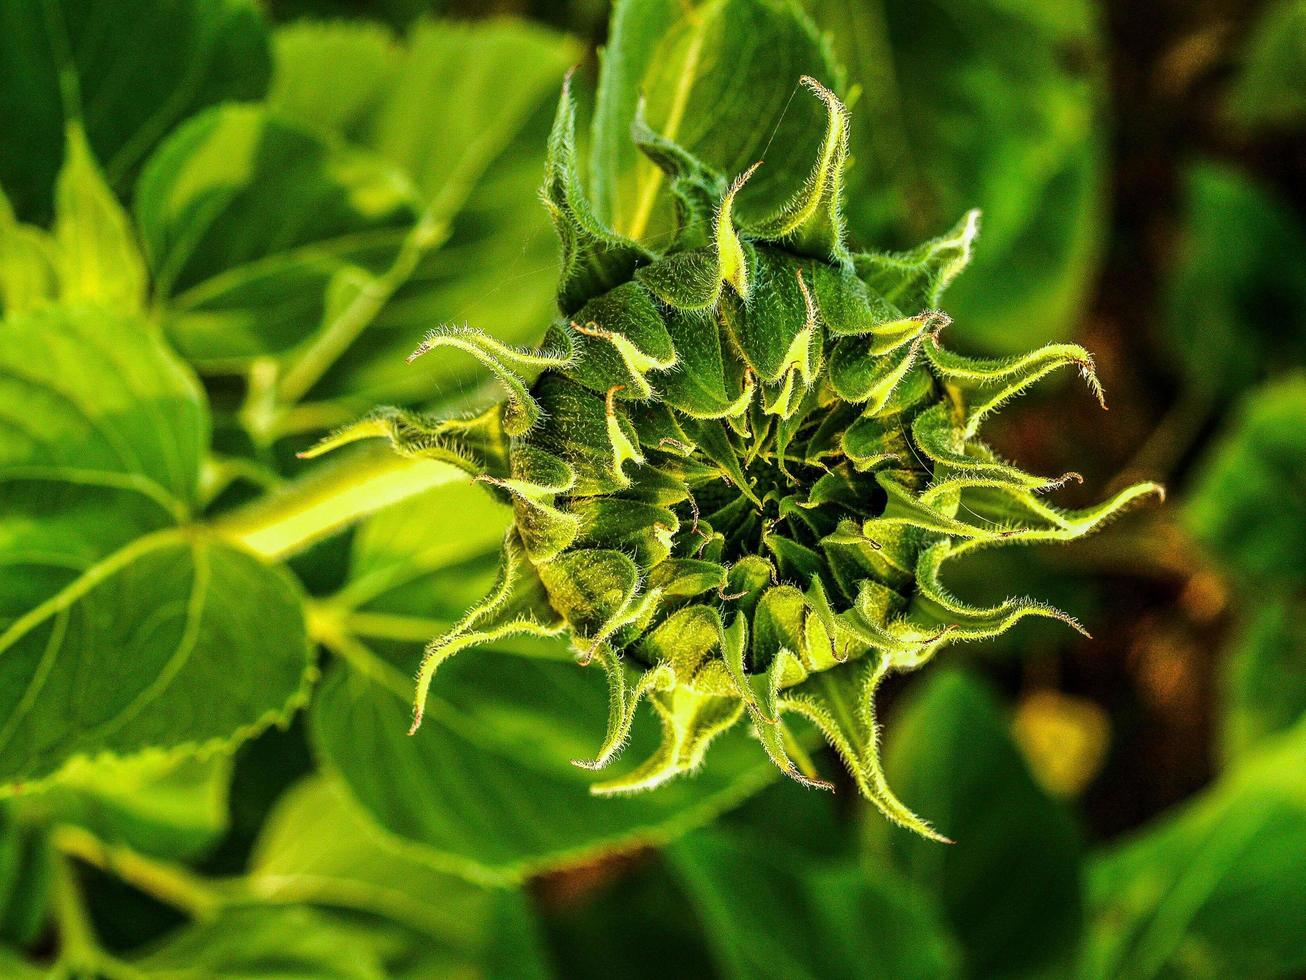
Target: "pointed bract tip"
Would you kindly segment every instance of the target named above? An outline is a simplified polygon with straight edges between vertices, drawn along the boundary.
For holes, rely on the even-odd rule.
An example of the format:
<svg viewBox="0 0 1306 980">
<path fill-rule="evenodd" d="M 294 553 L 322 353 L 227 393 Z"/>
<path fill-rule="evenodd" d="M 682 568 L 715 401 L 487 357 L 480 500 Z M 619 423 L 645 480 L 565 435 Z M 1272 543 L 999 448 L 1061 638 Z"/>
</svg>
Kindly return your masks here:
<svg viewBox="0 0 1306 980">
<path fill-rule="evenodd" d="M 764 160 L 758 160 L 738 175 L 729 187 L 727 196 L 732 197 L 740 190 L 751 177 L 763 164 Z"/>
<path fill-rule="evenodd" d="M 414 736 L 421 726 L 424 716 L 424 709 L 420 706 L 414 705 L 413 719 L 407 732 L 408 737 Z"/>
<path fill-rule="evenodd" d="M 799 82 L 823 100 L 829 103 L 837 104 L 842 108 L 842 104 L 834 93 L 821 82 L 814 77 L 809 75 L 802 75 Z"/>
</svg>

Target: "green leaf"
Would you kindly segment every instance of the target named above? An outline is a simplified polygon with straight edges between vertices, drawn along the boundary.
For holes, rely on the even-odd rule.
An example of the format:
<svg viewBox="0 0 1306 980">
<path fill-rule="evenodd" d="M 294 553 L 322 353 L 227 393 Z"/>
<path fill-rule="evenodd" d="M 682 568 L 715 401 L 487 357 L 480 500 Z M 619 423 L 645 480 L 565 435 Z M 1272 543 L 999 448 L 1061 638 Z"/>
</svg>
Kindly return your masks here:
<svg viewBox="0 0 1306 980">
<path fill-rule="evenodd" d="M 49 234 L 38 228 L 23 224 L 16 219 L 4 191 L 0 188 L 0 313 L 11 316 L 27 312 L 53 297 L 56 290 L 55 249 Z"/>
<path fill-rule="evenodd" d="M 0 571 L 4 584 L 0 623 L 0 782 L 10 785 L 49 777 L 76 756 L 222 748 L 280 718 L 301 696 L 310 670 L 300 591 L 290 577 L 187 522 L 193 510 L 209 422 L 194 381 L 140 320 L 100 313 L 74 313 L 54 309 L 3 322 L 6 343 L 0 347 L 0 482 L 5 486 L 6 508 L 0 516 Z"/>
<path fill-rule="evenodd" d="M 438 218 L 456 213 L 479 178 L 539 105 L 544 92 L 555 92 L 570 61 L 579 53 L 557 34 L 523 22 L 507 20 L 482 24 L 423 21 L 415 25 L 404 42 L 396 43 L 374 25 L 299 23 L 277 31 L 276 72 L 268 103 L 291 118 L 322 127 L 376 153 L 404 172 L 432 205 Z"/>
<path fill-rule="evenodd" d="M 1266 737 L 1292 727 L 1306 712 L 1306 604 L 1299 598 L 1270 599 L 1244 611 L 1244 620 L 1225 654 L 1222 710 L 1223 714 L 1222 739 L 1225 758 L 1237 759 Z"/>
<path fill-rule="evenodd" d="M 256 896 L 271 902 L 305 904 L 378 916 L 414 932 L 413 944 L 422 948 L 427 968 L 445 975 L 459 971 L 475 972 L 496 956 L 507 940 L 529 939 L 529 911 L 521 892 L 487 890 L 424 864 L 420 849 L 401 847 L 383 837 L 336 784 L 317 775 L 289 790 L 267 821 L 253 857 L 247 883 Z M 542 974 L 539 951 L 527 949 L 516 967 L 527 975 Z M 522 929 L 515 935 L 501 931 L 503 917 L 517 918 Z"/>
<path fill-rule="evenodd" d="M 58 591 L 95 562 L 144 535 L 188 519 L 195 505 L 201 459 L 208 440 L 208 417 L 195 381 L 152 335 L 146 323 L 132 316 L 50 310 L 4 321 L 0 361 L 0 478 L 6 506 L 0 513 L 1 574 L 7 587 L 0 592 L 0 628 Z"/>
<path fill-rule="evenodd" d="M 143 306 L 146 288 L 146 271 L 127 216 L 106 184 L 79 124 L 71 122 L 68 126 L 65 160 L 55 187 L 55 220 L 53 232 L 57 258 L 56 265 L 61 300 L 68 303 L 86 302 L 99 303 L 123 313 L 139 312 Z"/>
<path fill-rule="evenodd" d="M 311 737 L 321 760 L 375 823 L 411 846 L 431 867 L 484 883 L 512 881 L 536 871 L 642 843 L 668 840 L 706 821 L 771 780 L 774 771 L 740 731 L 714 748 L 714 763 L 695 779 L 675 784 L 651 797 L 600 799 L 591 795 L 592 774 L 573 765 L 572 760 L 592 758 L 604 739 L 608 703 L 604 673 L 598 663 L 581 669 L 557 640 L 517 640 L 467 652 L 442 664 L 427 701 L 423 726 L 409 738 L 413 680 L 424 642 L 442 634 L 490 591 L 507 512 L 477 484 L 454 483 L 377 514 L 358 530 L 349 582 L 320 610 L 330 648 L 346 655 L 325 682 L 309 712 Z M 653 754 L 658 728 L 647 715 L 635 725 L 632 759 Z M 575 707 L 560 714 L 559 703 Z"/>
<path fill-rule="evenodd" d="M 486 376 L 485 368 L 471 357 L 455 355 L 410 365 L 404 361 L 419 338 L 436 323 L 483 327 L 501 341 L 521 346 L 537 343 L 557 313 L 555 302 L 557 246 L 547 213 L 538 202 L 551 97 L 556 94 L 556 75 L 539 93 L 539 108 L 519 125 L 507 146 L 486 168 L 452 221 L 447 242 L 426 255 L 367 328 L 366 342 L 351 345 L 309 396 L 339 406 L 339 422 L 348 421 L 380 402 L 407 404 L 454 399 L 474 389 Z"/>
<path fill-rule="evenodd" d="M 26 947 L 36 941 L 45 925 L 49 908 L 52 876 L 52 852 L 44 829 L 20 818 L 16 808 L 10 801 L 0 805 L 0 941 Z M 4 975 L 9 976 L 9 965 L 2 960 L 3 948 L 0 946 L 0 965 L 5 967 Z"/>
<path fill-rule="evenodd" d="M 1234 83 L 1229 105 L 1233 116 L 1242 123 L 1253 126 L 1289 126 L 1306 118 L 1306 4 L 1300 0 L 1278 0 L 1268 6 L 1260 16 L 1245 44 L 1241 71 Z"/>
<path fill-rule="evenodd" d="M 393 265 L 416 218 L 417 197 L 399 172 L 360 151 L 329 142 L 305 128 L 254 106 L 223 106 L 208 111 L 185 124 L 162 145 L 147 164 L 137 187 L 136 213 L 168 333 L 185 356 L 208 370 L 232 370 L 258 356 L 283 352 L 310 338 L 324 319 L 346 306 Z"/>
<path fill-rule="evenodd" d="M 74 581 L 19 617 L 1 636 L 0 708 L 6 720 L 0 731 L 0 780 L 9 785 L 48 777 L 78 755 L 128 755 L 154 748 L 209 752 L 224 748 L 285 717 L 287 706 L 301 701 L 309 664 L 299 589 L 289 576 L 198 531 L 177 530 L 144 537 L 84 570 Z"/>
<path fill-rule="evenodd" d="M 1099 116 L 1103 84 L 1094 6 L 1086 0 L 1043 0 L 1014 4 L 1000 0 L 876 0 L 802 0 L 818 26 L 831 34 L 835 53 L 846 66 L 852 91 L 851 166 L 846 177 L 849 229 L 863 246 L 900 248 L 938 232 L 965 210 L 977 206 L 984 212 L 984 243 L 971 274 L 955 285 L 947 303 L 963 345 L 1006 354 L 1070 335 L 1092 280 L 1102 230 L 1103 146 Z"/>
<path fill-rule="evenodd" d="M 229 99 L 259 99 L 268 84 L 269 60 L 266 32 L 258 6 L 253 0 L 121 0 L 108 6 L 95 0 L 53 0 L 0 4 L 0 131 L 22 134 L 22 151 L 0 154 L 0 182 L 21 218 L 42 224 L 50 217 L 56 179 L 64 156 L 65 124 L 80 120 L 111 187 L 122 194 L 148 153 L 179 122 L 202 107 Z"/>
<path fill-rule="evenodd" d="M 1182 516 L 1187 527 L 1217 563 L 1230 574 L 1236 586 L 1245 590 L 1299 588 L 1306 579 L 1301 557 L 1306 543 L 1306 431 L 1300 422 L 1306 415 L 1306 375 L 1295 374 L 1251 392 L 1200 466 Z"/>
<path fill-rule="evenodd" d="M 929 676 L 910 703 L 887 725 L 886 773 L 897 792 L 957 843 L 945 847 L 878 821 L 869 826 L 875 850 L 921 888 L 936 897 L 963 949 L 969 974 L 987 976 L 1037 972 L 1063 975 L 1071 960 L 1081 928 L 1080 843 L 1068 814 L 1037 787 L 990 694 L 976 682 L 954 671 Z"/>
<path fill-rule="evenodd" d="M 383 980 L 388 974 L 377 951 L 358 930 L 350 930 L 331 917 L 301 907 L 271 908 L 251 906 L 230 908 L 213 919 L 185 927 L 159 944 L 157 948 L 132 962 L 134 968 L 153 980 L 200 980 L 204 978 L 230 978 L 234 980 L 287 980 L 300 977 L 327 980 Z"/>
<path fill-rule="evenodd" d="M 459 24 L 423 22 L 401 43 L 368 26 L 296 24 L 278 31 L 277 69 L 271 101 L 278 112 L 364 147 L 404 174 L 415 190 L 425 217 L 413 241 L 416 264 L 387 279 L 371 294 L 374 308 L 357 320 L 311 388 L 311 398 L 330 402 L 328 424 L 345 422 L 380 402 L 409 403 L 446 398 L 484 378 L 484 369 L 469 357 L 455 356 L 407 367 L 404 360 L 422 334 L 437 324 L 474 325 L 509 343 L 536 343 L 552 315 L 556 246 L 536 193 L 543 170 L 548 107 L 568 66 L 579 56 L 576 48 L 562 36 L 514 21 Z M 365 328 L 367 343 L 351 342 Z"/>
<path fill-rule="evenodd" d="M 430 575 L 478 560 L 499 548 L 510 515 L 502 503 L 494 498 L 486 486 L 463 478 L 387 508 L 361 525 L 353 537 L 349 581 L 335 600 L 357 610 L 380 603 L 394 610 L 411 610 L 416 614 L 458 616 L 461 597 L 474 593 L 474 586 L 459 590 L 454 595 L 412 602 L 406 600 L 415 587 L 420 593 Z"/>
<path fill-rule="evenodd" d="M 10 804 L 25 822 L 37 826 L 71 824 L 85 828 L 108 845 L 123 845 L 137 852 L 164 858 L 198 857 L 228 828 L 228 793 L 232 765 L 227 756 L 204 760 L 154 753 L 128 759 L 75 760 L 39 791 L 15 797 Z"/>
<path fill-rule="evenodd" d="M 505 883 L 557 866 L 584 862 L 606 852 L 666 841 L 708 821 L 772 779 L 776 771 L 740 731 L 719 740 L 708 768 L 694 779 L 672 783 L 651 797 L 597 798 L 589 792 L 592 777 L 570 763 L 593 755 L 603 737 L 606 693 L 602 677 L 573 663 L 516 657 L 482 649 L 447 662 L 427 704 L 425 723 L 411 738 L 407 734 L 412 694 L 410 672 L 381 663 L 362 670 L 341 664 L 324 683 L 309 713 L 315 746 L 329 770 L 338 774 L 373 820 L 390 833 L 422 847 L 431 865 L 482 883 Z M 630 752 L 633 758 L 651 757 L 656 743 L 649 726 L 637 726 Z M 575 710 L 560 717 L 558 704 L 575 704 Z"/>
<path fill-rule="evenodd" d="M 1239 173 L 1214 163 L 1195 164 L 1185 175 L 1184 231 L 1165 288 L 1165 337 L 1169 353 L 1182 373 L 1184 384 L 1197 396 L 1210 400 L 1243 389 L 1284 364 L 1300 363 L 1306 356 L 1306 332 L 1297 326 L 1306 315 L 1306 269 L 1284 257 L 1306 252 L 1306 231 L 1286 205 Z"/>
<path fill-rule="evenodd" d="M 405 54 L 391 30 L 380 24 L 358 21 L 316 21 L 305 19 L 280 25 L 273 34 L 273 74 L 265 102 L 282 116 L 322 130 L 344 134 L 356 131 L 374 110 L 375 102 L 384 96 Z"/>
<path fill-rule="evenodd" d="M 958 975 L 958 954 L 932 899 L 893 872 L 868 871 L 847 860 L 813 859 L 810 855 L 774 848 L 766 837 L 739 829 L 699 831 L 671 846 L 669 857 L 703 919 L 707 936 L 723 975 L 741 978 L 818 978 L 872 975 L 885 978 L 938 978 Z"/>
<path fill-rule="evenodd" d="M 1140 978 L 1160 976 L 1293 976 L 1306 969 L 1306 951 L 1300 941 L 1300 924 L 1306 917 L 1306 811 L 1306 771 L 1300 763 L 1306 751 L 1306 724 L 1299 723 L 1290 732 L 1266 740 L 1196 800 L 1094 859 L 1089 876 L 1089 904 L 1092 926 L 1079 973 L 1086 978 Z"/>
<path fill-rule="evenodd" d="M 633 238 L 664 235 L 671 225 L 670 198 L 663 171 L 640 154 L 630 136 L 641 94 L 648 128 L 733 179 L 759 160 L 765 161 L 741 195 L 736 208 L 745 215 L 772 213 L 797 192 L 808 178 L 826 121 L 825 105 L 798 90 L 804 74 L 834 89 L 841 84 L 836 67 L 810 21 L 789 0 L 718 0 L 689 4 L 655 0 L 623 0 L 615 9 L 608 45 L 604 51 L 593 131 L 591 170 L 596 212 L 620 234 Z"/>
</svg>

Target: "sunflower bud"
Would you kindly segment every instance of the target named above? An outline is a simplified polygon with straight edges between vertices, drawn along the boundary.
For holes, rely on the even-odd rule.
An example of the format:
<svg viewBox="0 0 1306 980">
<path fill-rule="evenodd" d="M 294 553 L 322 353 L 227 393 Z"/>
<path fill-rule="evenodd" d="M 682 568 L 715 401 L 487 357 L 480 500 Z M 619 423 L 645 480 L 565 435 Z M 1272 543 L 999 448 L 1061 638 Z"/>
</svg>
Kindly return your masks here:
<svg viewBox="0 0 1306 980">
<path fill-rule="evenodd" d="M 980 608 L 951 595 L 939 578 L 948 559 L 979 548 L 1078 538 L 1158 486 L 1138 484 L 1087 510 L 1059 510 L 1043 498 L 1076 474 L 1048 477 L 1028 473 L 998 458 L 978 436 L 985 420 L 1008 399 L 1059 367 L 1076 368 L 1101 400 L 1091 356 L 1077 345 L 1057 344 L 1008 360 L 978 360 L 948 352 L 939 340 L 950 319 L 938 307 L 944 289 L 969 261 L 980 218 L 972 211 L 950 232 L 906 253 L 853 252 L 845 239 L 840 205 L 850 120 L 842 103 L 817 80 L 802 80 L 826 108 L 826 130 L 808 181 L 779 211 L 752 224 L 736 220 L 735 197 L 747 194 L 748 171 L 731 181 L 637 120 L 634 138 L 668 178 L 679 226 L 665 252 L 616 235 L 595 217 L 577 178 L 573 102 L 565 86 L 552 134 L 542 195 L 562 242 L 559 313 L 538 350 L 513 349 L 473 330 L 436 330 L 418 351 L 456 345 L 488 364 L 507 398 L 471 418 L 440 418 L 387 408 L 326 440 L 321 449 L 370 435 L 386 435 L 400 453 L 449 461 L 470 472 L 514 510 L 497 582 L 488 596 L 427 650 L 419 672 L 414 729 L 438 666 L 459 651 L 521 633 L 568 633 L 579 661 L 605 671 L 611 692 L 607 733 L 584 768 L 603 769 L 624 747 L 641 700 L 649 702 L 664 729 L 660 749 L 630 773 L 592 787 L 600 795 L 648 789 L 698 766 L 715 736 L 746 718 L 775 766 L 804 785 L 831 785 L 795 765 L 787 717 L 806 718 L 841 756 L 863 794 L 897 823 L 937 838 L 886 786 L 877 755 L 876 689 L 890 673 L 917 669 L 948 644 L 997 636 L 1027 616 L 1051 617 L 1081 629 L 1069 615 L 1028 597 Z"/>
</svg>

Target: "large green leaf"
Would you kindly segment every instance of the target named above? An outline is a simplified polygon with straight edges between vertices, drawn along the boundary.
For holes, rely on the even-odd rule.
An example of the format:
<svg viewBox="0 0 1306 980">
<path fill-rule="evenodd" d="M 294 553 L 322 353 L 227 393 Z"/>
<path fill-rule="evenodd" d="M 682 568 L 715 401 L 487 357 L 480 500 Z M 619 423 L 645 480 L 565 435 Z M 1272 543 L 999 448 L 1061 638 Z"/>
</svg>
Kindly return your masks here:
<svg viewBox="0 0 1306 980">
<path fill-rule="evenodd" d="M 215 918 L 186 927 L 131 964 L 145 977 L 154 980 L 205 980 L 223 978 L 234 980 L 382 980 L 388 976 L 380 955 L 362 931 L 350 928 L 331 917 L 302 907 L 271 908 L 252 906 L 228 909 Z"/>
<path fill-rule="evenodd" d="M 395 263 L 417 216 L 417 196 L 400 172 L 361 152 L 332 142 L 304 127 L 254 106 L 225 106 L 209 110 L 185 124 L 164 143 L 148 162 L 137 187 L 136 214 L 168 333 L 185 356 L 208 370 L 233 370 L 255 357 L 286 351 L 307 340 Z"/>
<path fill-rule="evenodd" d="M 904 247 L 947 228 L 967 209 L 979 206 L 984 214 L 982 241 L 971 270 L 949 290 L 948 303 L 961 342 L 999 352 L 1015 352 L 1071 334 L 1093 275 L 1102 230 L 1103 148 L 1099 111 L 1102 84 L 1094 8 L 1087 0 L 1036 0 L 1019 4 L 997 0 L 803 0 L 820 27 L 829 32 L 859 96 L 852 108 L 852 164 L 846 181 L 849 228 L 868 245 Z"/>
<path fill-rule="evenodd" d="M 372 27 L 304 23 L 284 28 L 277 35 L 276 76 L 269 102 L 292 117 L 323 127 L 377 153 L 407 174 L 442 220 L 456 211 L 483 171 L 508 144 L 519 127 L 539 105 L 544 92 L 556 92 L 569 59 L 579 53 L 556 34 L 524 23 L 506 20 L 484 24 L 418 22 L 402 45 L 389 42 Z"/>
<path fill-rule="evenodd" d="M 8 140 L 0 150 L 0 182 L 21 218 L 42 223 L 50 216 L 54 183 L 63 158 L 65 123 L 79 118 L 114 188 L 123 191 L 147 154 L 174 125 L 199 108 L 228 99 L 254 99 L 264 94 L 269 72 L 268 42 L 262 18 L 255 0 L 114 0 L 20 0 L 0 4 L 0 131 L 22 137 Z"/>
<path fill-rule="evenodd" d="M 311 400 L 331 402 L 329 417 L 341 423 L 380 402 L 411 402 L 448 398 L 487 375 L 475 359 L 455 355 L 410 366 L 404 360 L 427 330 L 439 323 L 472 323 L 511 343 L 537 343 L 553 316 L 553 291 L 557 268 L 556 245 L 545 211 L 538 202 L 549 107 L 568 65 L 578 57 L 578 50 L 563 37 L 523 24 L 504 21 L 472 25 L 419 23 L 404 44 L 368 25 L 295 24 L 277 32 L 277 67 L 271 102 L 283 113 L 367 147 L 403 171 L 417 187 L 430 214 L 429 250 L 367 327 L 367 342 L 351 345 L 309 395 Z"/>
<path fill-rule="evenodd" d="M 1237 631 L 1226 656 L 1223 693 L 1223 747 L 1227 757 L 1240 756 L 1267 736 L 1291 727 L 1306 714 L 1306 603 L 1298 597 L 1266 601 L 1244 613 L 1246 620 Z"/>
<path fill-rule="evenodd" d="M 1238 172 L 1207 162 L 1192 167 L 1186 175 L 1184 231 L 1165 288 L 1165 339 L 1170 353 L 1183 374 L 1183 384 L 1197 396 L 1212 399 L 1235 392 L 1287 364 L 1302 363 L 1306 353 L 1306 268 L 1288 257 L 1306 252 L 1306 231 L 1287 206 Z"/>
<path fill-rule="evenodd" d="M 77 313 L 52 308 L 0 323 L 0 479 L 7 503 L 0 515 L 0 716 L 0 782 L 11 785 L 50 776 L 74 757 L 104 753 L 127 755 L 150 749 L 215 749 L 265 726 L 300 698 L 310 669 L 299 587 L 284 573 L 187 522 L 192 515 L 209 422 L 194 381 L 141 320 L 90 310 Z"/>
<path fill-rule="evenodd" d="M 53 594 L 108 554 L 144 535 L 186 520 L 194 509 L 201 458 L 208 439 L 208 417 L 196 383 L 137 318 L 87 311 L 74 313 L 53 309 L 0 323 L 0 476 L 6 504 L 0 512 L 0 570 L 6 586 L 0 593 L 0 625 L 6 625 Z"/>
<path fill-rule="evenodd" d="M 500 883 L 556 866 L 583 862 L 605 852 L 664 842 L 708 821 L 773 778 L 774 771 L 742 733 L 722 738 L 708 767 L 693 779 L 677 782 L 646 798 L 601 798 L 589 794 L 592 775 L 569 764 L 596 752 L 606 721 L 606 684 L 595 670 L 584 671 L 573 664 L 484 651 L 454 660 L 443 669 L 427 705 L 424 726 L 410 738 L 412 684 L 407 671 L 375 664 L 365 669 L 341 664 L 324 683 L 309 714 L 315 743 L 324 767 L 341 777 L 357 800 L 383 829 L 426 848 L 431 864 L 480 882 Z M 651 756 L 657 743 L 648 726 L 638 731 L 629 750 L 633 759 Z"/>
<path fill-rule="evenodd" d="M 69 823 L 86 829 L 108 845 L 122 845 L 140 853 L 169 858 L 198 856 L 227 829 L 231 761 L 227 756 L 208 759 L 149 754 L 125 760 L 107 758 L 74 761 L 39 791 L 15 798 L 10 804 L 28 825 L 49 827 Z"/>
<path fill-rule="evenodd" d="M 493 959 L 508 938 L 530 938 L 529 927 L 523 936 L 507 937 L 498 931 L 504 914 L 523 920 L 529 915 L 521 892 L 488 890 L 436 870 L 423 863 L 419 848 L 404 849 L 387 840 L 358 810 L 340 787 L 322 777 L 313 777 L 291 790 L 270 816 L 252 861 L 248 884 L 257 895 L 271 902 L 299 903 L 363 913 L 397 923 L 413 933 L 413 945 L 421 947 L 424 965 L 431 975 L 477 970 Z M 528 951 L 511 975 L 531 976 L 543 973 L 538 950 Z"/>
<path fill-rule="evenodd" d="M 709 830 L 695 833 L 674 844 L 668 854 L 705 922 L 707 939 L 725 976 L 743 978 L 818 978 L 864 976 L 930 979 L 958 975 L 959 955 L 932 899 L 896 874 L 864 870 L 851 861 L 816 860 L 791 850 L 774 848 L 767 838 L 740 831 Z"/>
<path fill-rule="evenodd" d="M 608 46 L 604 52 L 594 124 L 591 167 L 595 210 L 620 233 L 632 238 L 661 236 L 669 230 L 670 199 L 662 171 L 638 151 L 630 131 L 642 95 L 648 126 L 732 178 L 760 160 L 766 164 L 752 177 L 737 206 L 745 213 L 769 214 L 801 188 L 810 171 L 826 120 L 825 105 L 800 90 L 799 78 L 807 74 L 831 88 L 840 85 L 836 68 L 812 24 L 791 0 L 708 0 L 689 4 L 667 0 L 624 0 L 616 5 Z"/>
<path fill-rule="evenodd" d="M 1301 941 L 1301 925 L 1306 917 L 1306 726 L 1300 722 L 1292 731 L 1266 741 L 1194 802 L 1095 859 L 1088 879 L 1092 928 L 1080 972 L 1085 978 L 1218 977 L 1288 977 L 1306 971 L 1306 946 Z"/>
<path fill-rule="evenodd" d="M 1300 559 L 1306 547 L 1306 449 L 1306 375 L 1295 374 L 1249 393 L 1225 432 L 1212 447 L 1199 470 L 1182 516 L 1186 525 L 1240 589 L 1281 590 L 1299 588 L 1306 580 L 1306 567 Z"/>
<path fill-rule="evenodd" d="M 1252 125 L 1288 126 L 1306 119 L 1306 3 L 1301 0 L 1276 0 L 1265 9 L 1245 45 L 1242 68 L 1231 93 L 1231 110 L 1240 121 Z"/>
<path fill-rule="evenodd" d="M 482 650 L 453 660 L 438 673 L 421 730 L 409 737 L 414 670 L 423 640 L 441 633 L 488 590 L 493 577 L 496 545 L 509 514 L 477 485 L 461 482 L 442 487 L 377 515 L 360 529 L 350 581 L 321 611 L 330 645 L 348 658 L 334 667 L 310 710 L 311 736 L 324 768 L 338 776 L 372 819 L 388 832 L 419 847 L 433 866 L 483 882 L 503 882 L 558 864 L 576 863 L 606 850 L 666 841 L 708 820 L 771 780 L 774 771 L 742 732 L 722 740 L 705 772 L 646 797 L 602 799 L 589 794 L 593 775 L 570 762 L 592 757 L 602 740 L 607 716 L 606 682 L 597 663 L 586 670 L 573 663 L 560 642 L 536 640 L 512 653 Z M 629 756 L 635 760 L 653 754 L 656 725 L 638 725 Z"/>
<path fill-rule="evenodd" d="M 405 359 L 425 332 L 437 324 L 480 326 L 499 340 L 516 345 L 537 345 L 557 314 L 554 297 L 558 266 L 556 238 L 536 193 L 543 165 L 546 114 L 540 114 L 525 124 L 508 147 L 487 168 L 452 223 L 448 242 L 428 254 L 368 327 L 366 340 L 351 347 L 309 395 L 341 407 L 341 422 L 353 418 L 378 403 L 447 402 L 473 390 L 490 376 L 482 364 L 472 357 L 453 351 L 408 364 Z"/>
<path fill-rule="evenodd" d="M 1068 813 L 1039 789 L 1011 737 L 997 705 L 983 686 L 959 672 L 934 673 L 889 726 L 885 768 L 890 782 L 908 805 L 929 816 L 937 829 L 957 842 L 943 846 L 877 820 L 869 827 L 874 851 L 939 901 L 962 947 L 970 973 L 981 976 L 1033 973 L 1064 974 L 1073 956 L 1081 927 L 1080 844 Z"/>
</svg>

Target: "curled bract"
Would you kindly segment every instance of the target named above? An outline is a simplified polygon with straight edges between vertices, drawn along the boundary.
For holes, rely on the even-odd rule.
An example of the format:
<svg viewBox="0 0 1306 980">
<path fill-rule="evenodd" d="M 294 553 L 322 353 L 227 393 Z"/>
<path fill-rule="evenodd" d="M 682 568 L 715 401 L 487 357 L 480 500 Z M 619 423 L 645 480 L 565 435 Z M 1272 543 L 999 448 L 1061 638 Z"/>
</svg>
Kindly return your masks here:
<svg viewBox="0 0 1306 980">
<path fill-rule="evenodd" d="M 605 228 L 590 209 L 575 171 L 573 102 L 565 86 L 550 141 L 543 197 L 563 244 L 558 316 L 536 351 L 514 349 L 467 329 L 435 331 L 418 350 L 457 346 L 489 364 L 508 397 L 473 417 L 442 418 L 385 408 L 323 442 L 322 449 L 367 436 L 387 436 L 400 453 L 446 460 L 474 474 L 514 511 L 498 581 L 490 594 L 446 635 L 431 642 L 419 671 L 415 728 L 437 667 L 455 653 L 517 633 L 569 633 L 579 660 L 606 673 L 610 694 L 608 730 L 583 768 L 600 770 L 618 756 L 645 701 L 663 727 L 661 747 L 632 771 L 592 788 L 603 795 L 648 789 L 698 766 L 713 739 L 746 717 L 767 755 L 784 773 L 809 786 L 831 785 L 798 765 L 788 721 L 805 718 L 842 757 L 861 792 L 891 819 L 930 837 L 939 837 L 892 794 L 880 770 L 874 696 L 888 674 L 917 669 L 946 645 L 997 636 L 1031 615 L 1080 625 L 1067 614 L 1030 597 L 977 607 L 949 593 L 940 576 L 948 559 L 974 549 L 1080 537 L 1159 487 L 1140 483 L 1086 510 L 1057 509 L 1044 496 L 1078 474 L 1034 475 L 998 457 L 980 438 L 984 421 L 1002 404 L 1054 370 L 1075 368 L 1101 398 L 1090 354 L 1074 344 L 1054 344 L 1021 357 L 988 361 L 951 353 L 939 341 L 950 319 L 938 309 L 944 288 L 967 265 L 980 223 L 974 211 L 939 238 L 900 254 L 853 251 L 845 237 L 840 205 L 849 121 L 844 105 L 817 80 L 802 80 L 826 107 L 826 132 L 808 180 L 776 213 L 750 224 L 738 221 L 736 205 L 751 169 L 731 180 L 636 120 L 636 141 L 667 176 L 679 224 L 671 245 L 660 253 Z"/>
</svg>

